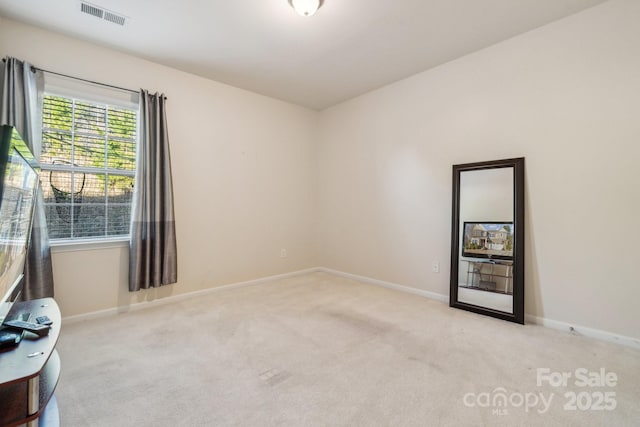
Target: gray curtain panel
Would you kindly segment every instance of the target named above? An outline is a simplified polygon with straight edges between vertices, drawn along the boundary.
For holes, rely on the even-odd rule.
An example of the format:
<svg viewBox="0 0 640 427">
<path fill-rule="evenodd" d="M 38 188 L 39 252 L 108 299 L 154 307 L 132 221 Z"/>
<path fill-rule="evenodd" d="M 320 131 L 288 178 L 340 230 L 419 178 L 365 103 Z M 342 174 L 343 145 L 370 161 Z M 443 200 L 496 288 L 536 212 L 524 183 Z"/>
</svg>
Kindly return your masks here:
<svg viewBox="0 0 640 427">
<path fill-rule="evenodd" d="M 140 137 L 137 149 L 137 162 L 132 209 L 129 266 L 129 291 L 135 291 L 170 284 L 177 282 L 177 255 L 170 155 L 165 106 L 165 98 L 163 94 L 150 94 L 145 90 L 140 90 Z"/>
<path fill-rule="evenodd" d="M 31 64 L 7 56 L 4 60 L 1 70 L 2 84 L 0 91 L 0 124 L 15 126 L 38 161 L 40 159 L 41 150 L 42 100 L 44 85 L 44 79 L 41 71 L 32 69 Z M 48 232 L 44 208 L 44 202 L 42 190 L 38 188 L 30 242 L 25 267 L 25 278 L 22 299 L 27 300 L 54 296 L 54 284 Z"/>
</svg>

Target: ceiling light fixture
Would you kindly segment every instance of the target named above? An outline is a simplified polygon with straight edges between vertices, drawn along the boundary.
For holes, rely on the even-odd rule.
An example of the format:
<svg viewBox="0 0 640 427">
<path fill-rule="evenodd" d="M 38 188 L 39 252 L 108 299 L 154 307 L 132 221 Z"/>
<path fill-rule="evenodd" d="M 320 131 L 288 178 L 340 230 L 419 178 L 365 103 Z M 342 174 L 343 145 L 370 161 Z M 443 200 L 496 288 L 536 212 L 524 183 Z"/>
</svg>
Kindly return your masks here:
<svg viewBox="0 0 640 427">
<path fill-rule="evenodd" d="M 299 15 L 304 16 L 311 16 L 316 13 L 316 11 L 323 5 L 323 0 L 287 0 L 292 7 Z"/>
</svg>

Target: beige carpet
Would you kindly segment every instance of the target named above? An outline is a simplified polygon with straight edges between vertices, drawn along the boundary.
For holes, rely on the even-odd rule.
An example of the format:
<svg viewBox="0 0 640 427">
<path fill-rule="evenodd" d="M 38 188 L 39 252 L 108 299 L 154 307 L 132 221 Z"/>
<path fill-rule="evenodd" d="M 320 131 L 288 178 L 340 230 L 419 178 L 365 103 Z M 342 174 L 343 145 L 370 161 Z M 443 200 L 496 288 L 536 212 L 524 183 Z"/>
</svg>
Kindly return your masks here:
<svg viewBox="0 0 640 427">
<path fill-rule="evenodd" d="M 316 273 L 266 284 L 222 291 L 177 303 L 64 326 L 58 347 L 64 368 L 57 392 L 62 426 L 502 426 L 525 425 L 564 426 L 640 426 L 640 353 L 634 350 L 536 326 L 522 326 L 453 309 L 440 302 L 320 273 Z M 616 386 L 581 387 L 575 384 L 575 370 L 582 368 L 589 372 L 603 368 L 619 377 Z M 566 386 L 536 385 L 538 367 L 573 374 Z M 616 406 L 615 410 L 590 410 L 607 391 L 606 407 Z M 574 410 L 565 410 L 572 393 L 579 399 Z M 541 395 L 550 402 L 547 412 L 541 400 L 535 407 L 533 397 Z M 494 400 L 502 394 L 508 401 Z"/>
</svg>

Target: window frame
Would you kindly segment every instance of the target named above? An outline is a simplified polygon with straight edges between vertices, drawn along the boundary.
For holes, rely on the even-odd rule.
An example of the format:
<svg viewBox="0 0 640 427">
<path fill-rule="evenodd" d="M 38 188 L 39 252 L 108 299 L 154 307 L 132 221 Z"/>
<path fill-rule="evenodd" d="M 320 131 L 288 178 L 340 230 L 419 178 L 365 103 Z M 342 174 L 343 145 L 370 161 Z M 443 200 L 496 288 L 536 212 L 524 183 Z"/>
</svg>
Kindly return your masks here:
<svg viewBox="0 0 640 427">
<path fill-rule="evenodd" d="M 107 108 L 111 107 L 133 111 L 136 115 L 135 134 L 134 146 L 136 154 L 134 170 L 110 168 L 107 162 L 103 168 L 90 166 L 56 165 L 48 163 L 40 163 L 41 174 L 53 171 L 64 172 L 75 172 L 99 175 L 104 175 L 106 180 L 110 176 L 123 176 L 135 178 L 136 170 L 138 166 L 137 155 L 137 148 L 140 141 L 140 125 L 139 94 L 55 75 L 45 75 L 45 85 L 40 104 L 43 108 L 45 95 L 60 97 L 72 100 L 74 112 L 78 101 Z M 85 249 L 97 249 L 124 246 L 130 239 L 130 233 L 125 234 L 84 237 L 54 238 L 50 240 L 50 246 L 58 251 L 74 250 L 73 246 L 80 245 Z M 74 142 L 72 148 L 72 154 L 75 146 L 75 135 L 78 134 L 73 125 L 70 131 L 57 129 L 45 128 L 43 120 L 39 130 L 42 137 L 48 131 L 59 133 L 70 136 Z M 109 197 L 105 193 L 105 215 L 109 204 Z M 117 137 L 107 137 L 111 140 L 126 139 Z M 80 137 L 84 134 L 80 132 Z"/>
</svg>

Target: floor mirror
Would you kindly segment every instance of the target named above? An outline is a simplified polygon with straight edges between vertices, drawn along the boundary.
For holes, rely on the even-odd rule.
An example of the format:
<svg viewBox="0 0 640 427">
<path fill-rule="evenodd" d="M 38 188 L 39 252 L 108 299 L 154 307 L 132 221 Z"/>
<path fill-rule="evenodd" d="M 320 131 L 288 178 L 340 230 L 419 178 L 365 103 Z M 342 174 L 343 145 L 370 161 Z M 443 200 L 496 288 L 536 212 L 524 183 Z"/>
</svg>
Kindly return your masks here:
<svg viewBox="0 0 640 427">
<path fill-rule="evenodd" d="M 453 165 L 452 245 L 450 283 L 450 306 L 506 320 L 524 324 L 524 162 L 524 158 L 509 159 Z"/>
</svg>

